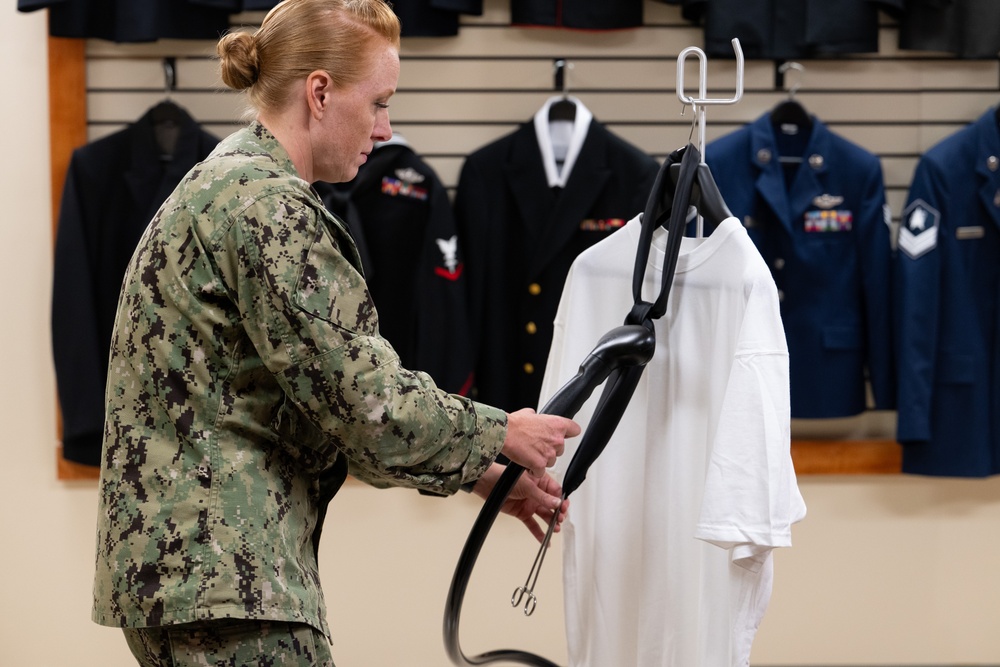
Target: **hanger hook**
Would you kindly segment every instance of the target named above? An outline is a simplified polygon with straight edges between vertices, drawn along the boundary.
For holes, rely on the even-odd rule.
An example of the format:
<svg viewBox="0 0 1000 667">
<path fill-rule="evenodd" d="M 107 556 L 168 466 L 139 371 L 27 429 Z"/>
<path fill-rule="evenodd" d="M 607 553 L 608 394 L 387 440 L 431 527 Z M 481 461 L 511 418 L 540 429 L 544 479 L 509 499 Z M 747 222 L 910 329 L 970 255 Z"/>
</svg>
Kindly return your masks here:
<svg viewBox="0 0 1000 667">
<path fill-rule="evenodd" d="M 168 98 L 173 90 L 174 92 L 177 86 L 176 79 L 176 57 L 163 57 L 163 66 L 165 81 L 165 93 Z"/>
<path fill-rule="evenodd" d="M 573 64 L 564 58 L 559 58 L 554 60 L 553 64 L 554 74 L 554 88 L 558 91 L 565 97 L 569 95 L 568 71 L 573 68 Z"/>
<path fill-rule="evenodd" d="M 785 61 L 778 68 L 778 72 L 784 76 L 789 70 L 795 70 L 799 73 L 796 77 L 794 85 L 789 88 L 788 93 L 789 100 L 795 97 L 796 92 L 800 89 L 805 68 L 801 63 L 793 61 Z"/>
</svg>

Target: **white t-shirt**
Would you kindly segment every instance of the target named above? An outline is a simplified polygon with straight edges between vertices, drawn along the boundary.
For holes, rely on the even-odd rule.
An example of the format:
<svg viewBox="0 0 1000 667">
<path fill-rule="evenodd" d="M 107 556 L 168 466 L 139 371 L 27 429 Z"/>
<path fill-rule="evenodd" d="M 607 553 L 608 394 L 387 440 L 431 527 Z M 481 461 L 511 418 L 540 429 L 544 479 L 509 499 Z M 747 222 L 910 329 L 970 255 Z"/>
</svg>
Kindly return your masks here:
<svg viewBox="0 0 1000 667">
<path fill-rule="evenodd" d="M 665 315 L 655 323 L 657 348 L 612 439 L 571 499 L 571 509 L 563 528 L 565 601 L 568 648 L 571 667 L 727 667 L 748 665 L 752 641 L 769 602 L 772 580 L 771 548 L 791 545 L 791 525 L 806 515 L 790 456 L 788 356 L 774 282 L 760 255 L 737 220 L 730 217 L 705 239 L 684 238 Z M 570 379 L 601 336 L 623 322 L 632 305 L 631 276 L 641 227 L 638 216 L 616 233 L 580 254 L 570 270 L 555 321 L 555 331 L 541 394 L 542 404 Z M 658 293 L 667 233 L 662 227 L 655 232 L 642 297 L 652 302 Z M 574 418 L 586 429 L 602 389 L 598 388 Z M 580 438 L 574 438 L 552 472 L 562 480 Z"/>
</svg>

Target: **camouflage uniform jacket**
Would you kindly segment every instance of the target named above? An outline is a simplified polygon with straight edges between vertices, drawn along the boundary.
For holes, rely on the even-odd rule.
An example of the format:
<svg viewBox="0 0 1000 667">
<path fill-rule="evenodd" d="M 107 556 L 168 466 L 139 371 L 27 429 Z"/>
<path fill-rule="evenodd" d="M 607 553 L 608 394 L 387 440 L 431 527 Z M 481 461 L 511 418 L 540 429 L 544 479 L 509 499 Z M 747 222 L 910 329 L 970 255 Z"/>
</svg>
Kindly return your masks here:
<svg viewBox="0 0 1000 667">
<path fill-rule="evenodd" d="M 365 284 L 357 251 L 343 223 L 327 212 L 314 189 L 298 176 L 287 153 L 267 130 L 256 123 L 224 140 L 204 162 L 193 168 L 155 216 L 138 245 L 123 284 L 110 356 L 105 433 L 102 456 L 93 619 L 100 624 L 130 627 L 156 626 L 226 617 L 306 622 L 329 635 L 313 540 L 327 500 L 320 481 L 332 477 L 334 492 L 347 472 L 375 486 L 407 486 L 446 494 L 479 477 L 497 455 L 507 431 L 504 412 L 439 390 L 427 374 L 402 369 L 391 346 L 379 336 L 376 312 Z"/>
</svg>

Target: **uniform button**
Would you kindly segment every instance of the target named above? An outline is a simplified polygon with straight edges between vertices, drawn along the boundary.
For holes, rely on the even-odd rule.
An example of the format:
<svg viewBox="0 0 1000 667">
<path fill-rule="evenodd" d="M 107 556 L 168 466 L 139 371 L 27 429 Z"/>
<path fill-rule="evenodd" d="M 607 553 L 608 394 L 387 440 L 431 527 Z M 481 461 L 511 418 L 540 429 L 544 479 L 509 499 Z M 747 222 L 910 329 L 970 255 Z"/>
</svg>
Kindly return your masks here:
<svg viewBox="0 0 1000 667">
<path fill-rule="evenodd" d="M 535 368 L 534 368 L 533 364 L 529 363 L 525 363 L 523 367 L 524 372 L 529 375 L 534 373 Z"/>
<path fill-rule="evenodd" d="M 525 327 L 526 333 L 533 335 L 537 332 L 537 325 L 533 322 L 528 322 Z"/>
<path fill-rule="evenodd" d="M 996 156 L 991 155 L 987 160 L 987 165 L 990 171 L 995 172 L 1000 168 L 1000 159 Z"/>
<path fill-rule="evenodd" d="M 528 290 L 529 294 L 534 295 L 538 295 L 542 292 L 541 287 L 538 283 L 533 283 L 528 286 Z"/>
<path fill-rule="evenodd" d="M 777 270 L 781 270 L 784 268 L 785 264 L 785 260 L 782 258 L 777 258 L 774 262 L 774 268 Z"/>
<path fill-rule="evenodd" d="M 759 162 L 763 164 L 768 164 L 772 158 L 772 154 L 770 150 L 761 148 L 756 155 Z"/>
<path fill-rule="evenodd" d="M 811 167 L 815 169 L 821 169 L 824 165 L 824 159 L 821 155 L 817 154 L 813 154 L 808 158 L 808 162 Z"/>
<path fill-rule="evenodd" d="M 784 294 L 783 290 L 778 290 L 778 296 L 779 302 L 783 301 L 784 299 Z"/>
</svg>

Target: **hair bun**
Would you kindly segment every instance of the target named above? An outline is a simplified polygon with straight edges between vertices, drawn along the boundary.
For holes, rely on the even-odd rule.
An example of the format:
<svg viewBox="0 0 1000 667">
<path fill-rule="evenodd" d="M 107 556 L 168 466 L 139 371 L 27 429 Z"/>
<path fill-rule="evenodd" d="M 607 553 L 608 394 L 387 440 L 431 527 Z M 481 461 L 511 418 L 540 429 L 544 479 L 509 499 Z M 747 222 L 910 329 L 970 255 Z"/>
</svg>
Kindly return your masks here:
<svg viewBox="0 0 1000 667">
<path fill-rule="evenodd" d="M 252 33 L 241 31 L 229 33 L 223 36 L 217 44 L 217 53 L 221 62 L 221 76 L 224 83 L 229 87 L 235 90 L 242 90 L 250 87 L 256 83 L 259 77 L 259 62 L 255 39 Z"/>
</svg>

